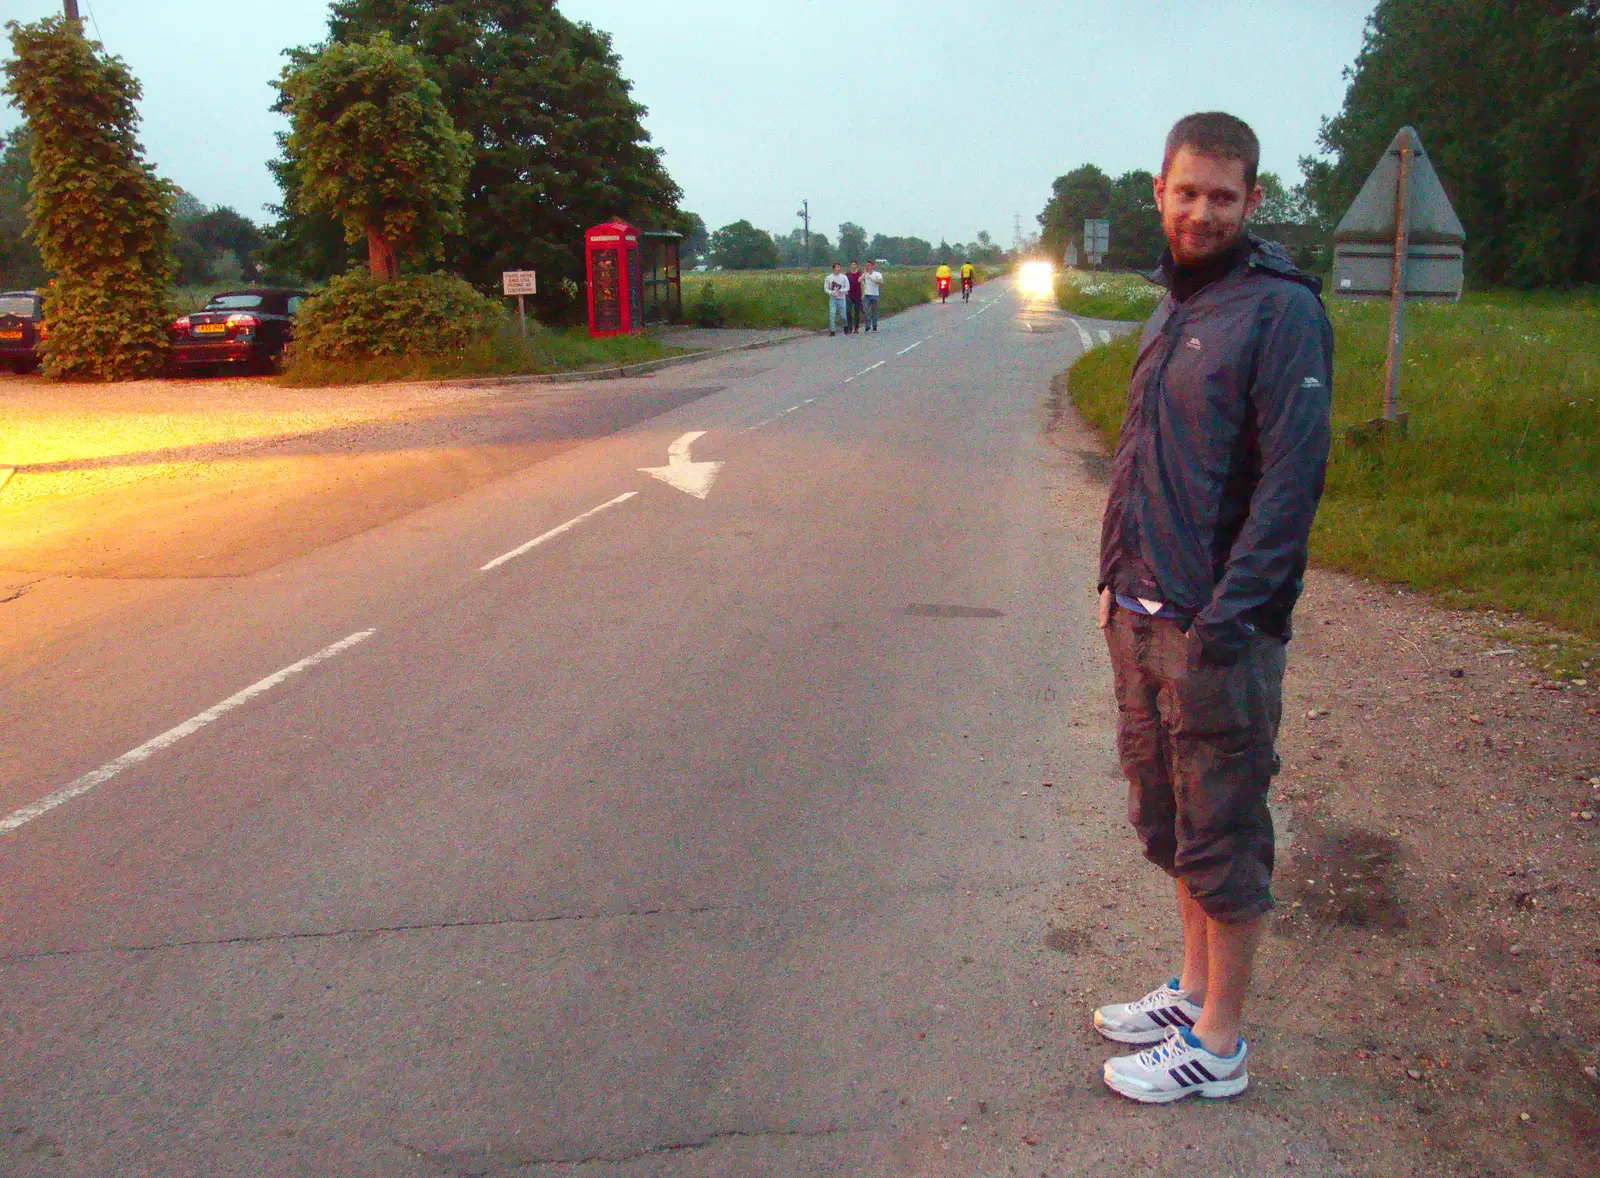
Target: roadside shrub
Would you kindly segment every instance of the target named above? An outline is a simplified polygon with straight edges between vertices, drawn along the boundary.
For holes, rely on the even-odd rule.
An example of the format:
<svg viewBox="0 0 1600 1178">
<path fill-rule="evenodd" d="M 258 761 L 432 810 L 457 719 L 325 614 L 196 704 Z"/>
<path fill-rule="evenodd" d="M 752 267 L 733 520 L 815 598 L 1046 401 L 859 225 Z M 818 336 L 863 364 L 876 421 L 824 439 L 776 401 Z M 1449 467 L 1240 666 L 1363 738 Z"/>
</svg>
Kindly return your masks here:
<svg viewBox="0 0 1600 1178">
<path fill-rule="evenodd" d="M 701 287 L 691 313 L 691 317 L 696 326 L 703 328 L 721 328 L 725 324 L 726 316 L 721 304 L 717 301 L 714 285 L 708 282 Z"/>
<path fill-rule="evenodd" d="M 306 302 L 296 319 L 294 340 L 290 348 L 290 363 L 351 363 L 374 359 L 402 357 L 419 358 L 458 354 L 501 329 L 507 323 L 504 308 L 457 277 L 439 273 L 406 275 L 386 280 L 377 279 L 368 271 L 354 271 L 331 280 L 325 289 Z"/>
<path fill-rule="evenodd" d="M 29 232 L 54 280 L 48 286 L 45 317 L 48 335 L 41 348 L 45 373 L 54 378 L 107 381 L 134 378 L 160 369 L 167 351 L 166 288 L 172 269 L 168 220 L 174 192 L 145 159 L 137 137 L 139 85 L 123 62 L 84 37 L 78 23 L 53 16 L 30 25 L 8 22 L 13 57 L 5 63 L 5 93 L 23 112 L 31 138 Z"/>
</svg>

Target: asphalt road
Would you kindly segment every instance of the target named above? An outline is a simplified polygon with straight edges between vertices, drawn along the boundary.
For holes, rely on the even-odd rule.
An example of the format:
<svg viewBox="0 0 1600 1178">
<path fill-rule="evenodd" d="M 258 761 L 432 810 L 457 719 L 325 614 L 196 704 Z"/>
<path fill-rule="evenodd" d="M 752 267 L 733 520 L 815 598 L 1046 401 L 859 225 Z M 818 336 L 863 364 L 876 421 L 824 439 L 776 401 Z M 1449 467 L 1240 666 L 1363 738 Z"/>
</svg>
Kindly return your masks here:
<svg viewBox="0 0 1600 1178">
<path fill-rule="evenodd" d="M 1140 864 L 1123 826 L 1106 669 L 1092 615 L 1100 489 L 1088 440 L 1045 436 L 1050 381 L 1097 332 L 996 283 L 960 303 L 895 316 L 878 335 L 801 341 L 715 391 L 483 486 L 240 577 L 142 588 L 14 650 L 4 663 L 0 821 L 0 1171 L 15 1175 L 914 1174 L 1283 1172 L 1284 1145 L 1313 1160 L 1323 1147 L 1258 1103 L 1151 1113 L 1104 1092 L 1088 1005 L 1140 992 L 1165 976 L 1177 944 L 1160 881 Z"/>
</svg>

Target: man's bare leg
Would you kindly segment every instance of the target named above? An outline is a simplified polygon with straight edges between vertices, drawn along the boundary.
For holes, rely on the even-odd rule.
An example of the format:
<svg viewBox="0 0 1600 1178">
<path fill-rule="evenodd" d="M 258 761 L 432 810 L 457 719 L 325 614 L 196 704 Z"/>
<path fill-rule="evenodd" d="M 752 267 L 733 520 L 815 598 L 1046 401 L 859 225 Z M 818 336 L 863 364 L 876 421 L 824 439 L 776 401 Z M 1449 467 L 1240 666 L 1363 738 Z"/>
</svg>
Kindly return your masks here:
<svg viewBox="0 0 1600 1178">
<path fill-rule="evenodd" d="M 1207 1050 L 1220 1056 L 1232 1056 L 1239 1038 L 1243 1008 L 1248 991 L 1255 956 L 1263 928 L 1263 918 L 1233 924 L 1208 918 L 1208 982 L 1202 1015 L 1193 1028 L 1195 1035 Z"/>
<path fill-rule="evenodd" d="M 1176 882 L 1176 891 L 1184 938 L 1184 958 L 1179 985 L 1197 1005 L 1204 1005 L 1209 986 L 1209 919 L 1202 908 L 1191 896 L 1185 882 L 1180 878 Z"/>
</svg>

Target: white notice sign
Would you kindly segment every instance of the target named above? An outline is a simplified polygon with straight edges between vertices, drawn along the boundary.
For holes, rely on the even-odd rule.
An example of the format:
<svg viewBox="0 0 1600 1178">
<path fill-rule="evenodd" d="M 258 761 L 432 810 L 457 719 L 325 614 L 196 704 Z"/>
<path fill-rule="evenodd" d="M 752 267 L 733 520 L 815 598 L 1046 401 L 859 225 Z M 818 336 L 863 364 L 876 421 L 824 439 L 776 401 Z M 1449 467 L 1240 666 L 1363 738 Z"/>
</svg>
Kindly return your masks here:
<svg viewBox="0 0 1600 1178">
<path fill-rule="evenodd" d="M 517 295 L 529 295 L 536 294 L 536 271 L 507 271 L 502 273 L 504 294 L 508 296 Z"/>
</svg>

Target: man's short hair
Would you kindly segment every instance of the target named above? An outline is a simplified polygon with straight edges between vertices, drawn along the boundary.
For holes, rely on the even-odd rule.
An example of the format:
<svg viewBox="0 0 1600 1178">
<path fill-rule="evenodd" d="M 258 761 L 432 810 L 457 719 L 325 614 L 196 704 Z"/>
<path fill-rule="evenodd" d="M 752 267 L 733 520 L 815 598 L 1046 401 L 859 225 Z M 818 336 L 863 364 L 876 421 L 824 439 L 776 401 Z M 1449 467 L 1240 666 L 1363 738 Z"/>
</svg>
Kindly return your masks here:
<svg viewBox="0 0 1600 1178">
<path fill-rule="evenodd" d="M 1256 186 L 1260 155 L 1259 139 L 1249 125 L 1239 118 L 1223 112 L 1201 112 L 1185 116 L 1174 124 L 1166 140 L 1162 169 L 1163 177 L 1167 174 L 1178 151 L 1186 147 L 1198 153 L 1218 158 L 1238 161 L 1244 163 L 1245 181 L 1247 192 Z"/>
</svg>

